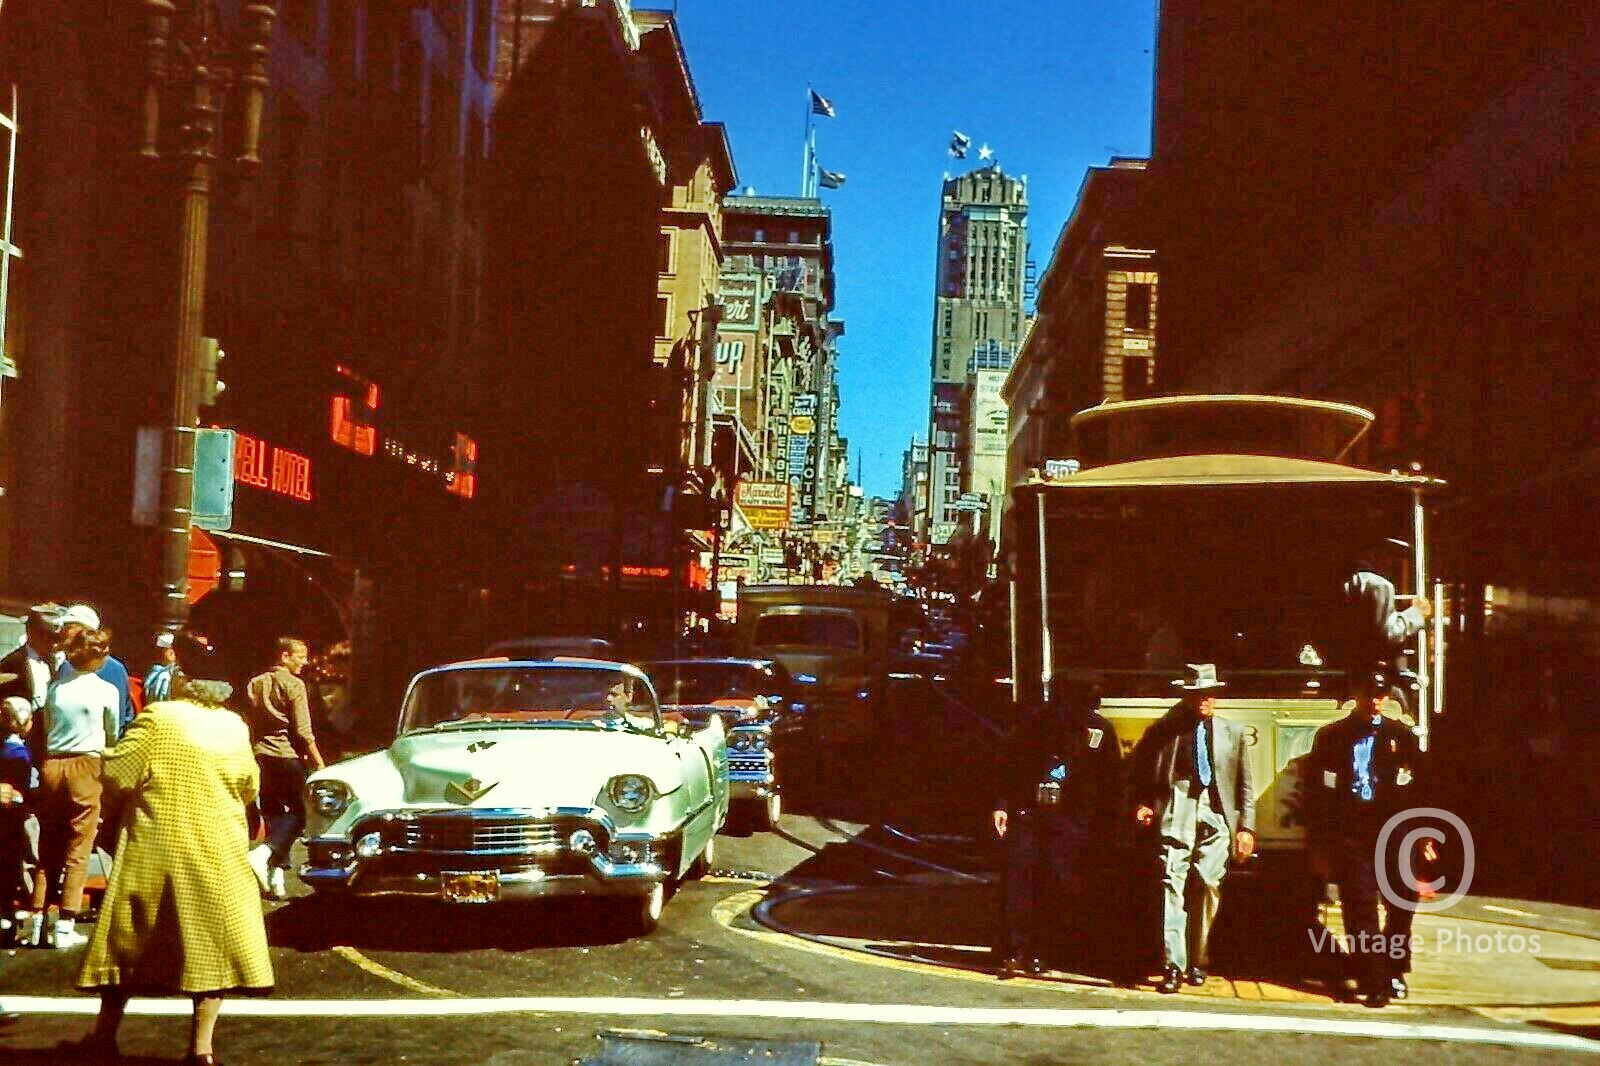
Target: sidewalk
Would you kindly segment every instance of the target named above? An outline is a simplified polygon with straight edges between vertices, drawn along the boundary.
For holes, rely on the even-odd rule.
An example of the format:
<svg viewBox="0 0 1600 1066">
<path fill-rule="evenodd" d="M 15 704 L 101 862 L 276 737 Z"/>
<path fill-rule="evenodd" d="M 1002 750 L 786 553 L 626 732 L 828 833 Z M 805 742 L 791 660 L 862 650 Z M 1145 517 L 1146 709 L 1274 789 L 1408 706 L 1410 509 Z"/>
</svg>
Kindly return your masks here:
<svg viewBox="0 0 1600 1066">
<path fill-rule="evenodd" d="M 1467 1010 L 1492 1019 L 1540 1022 L 1568 1029 L 1600 1029 L 1600 910 L 1468 897 L 1443 913 L 1418 915 L 1413 928 L 1413 967 L 1410 998 L 1390 1009 L 1434 1008 Z M 993 887 L 928 880 L 803 894 L 775 893 L 753 913 L 756 920 L 780 932 L 876 956 L 975 972 L 992 972 L 994 960 L 989 949 L 998 901 Z M 1337 1005 L 1324 981 L 1289 974 L 1308 947 L 1285 945 L 1271 976 L 1229 974 L 1228 958 L 1218 955 L 1212 977 L 1200 988 L 1185 987 L 1176 1002 L 1190 1003 L 1197 999 Z M 1088 964 L 1084 975 L 1056 970 L 1026 984 L 1078 989 L 1117 987 Z M 1168 1003 L 1145 983 L 1123 994 Z M 1325 922 L 1336 935 L 1342 929 L 1335 904 L 1324 909 Z M 1346 1009 L 1366 1013 L 1368 1008 L 1349 1004 Z"/>
</svg>

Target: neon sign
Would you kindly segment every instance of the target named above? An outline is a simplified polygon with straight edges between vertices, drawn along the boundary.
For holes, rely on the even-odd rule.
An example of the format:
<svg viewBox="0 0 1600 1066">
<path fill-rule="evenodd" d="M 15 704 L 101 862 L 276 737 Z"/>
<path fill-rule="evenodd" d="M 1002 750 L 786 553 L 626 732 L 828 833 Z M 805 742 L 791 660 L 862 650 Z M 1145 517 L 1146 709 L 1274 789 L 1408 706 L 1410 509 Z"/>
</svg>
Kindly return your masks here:
<svg viewBox="0 0 1600 1066">
<path fill-rule="evenodd" d="M 311 460 L 303 455 L 277 446 L 240 432 L 236 432 L 234 454 L 234 478 L 237 482 L 302 501 L 312 500 L 311 479 Z"/>
<path fill-rule="evenodd" d="M 458 432 L 454 436 L 454 443 L 452 447 L 452 467 L 445 475 L 445 487 L 447 492 L 457 495 L 464 499 L 475 498 L 477 481 L 475 466 L 478 455 L 478 443 L 467 435 Z"/>
<path fill-rule="evenodd" d="M 337 366 L 336 373 L 352 382 L 363 392 L 359 405 L 348 395 L 336 395 L 331 398 L 330 435 L 334 442 L 363 456 L 374 456 L 377 443 L 376 417 L 379 404 L 379 386 L 344 366 Z"/>
</svg>

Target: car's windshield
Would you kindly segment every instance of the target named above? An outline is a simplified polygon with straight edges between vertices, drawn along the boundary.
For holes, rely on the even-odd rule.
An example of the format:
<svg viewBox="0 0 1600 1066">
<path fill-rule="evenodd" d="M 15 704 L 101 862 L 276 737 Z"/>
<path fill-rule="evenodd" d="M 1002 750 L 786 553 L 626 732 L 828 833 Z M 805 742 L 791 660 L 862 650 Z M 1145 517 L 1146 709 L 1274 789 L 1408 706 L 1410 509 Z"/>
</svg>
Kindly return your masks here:
<svg viewBox="0 0 1600 1066">
<path fill-rule="evenodd" d="M 757 622 L 754 642 L 758 647 L 797 646 L 829 647 L 858 651 L 861 647 L 861 631 L 858 623 L 850 614 L 838 613 L 805 612 L 801 613 L 770 613 L 762 615 Z"/>
<path fill-rule="evenodd" d="M 719 700 L 751 700 L 758 696 L 769 696 L 777 693 L 777 681 L 770 671 L 750 664 L 732 663 L 648 663 L 643 665 L 651 677 L 663 703 L 670 705 L 709 704 Z"/>
<path fill-rule="evenodd" d="M 577 666 L 473 666 L 433 672 L 418 678 L 408 695 L 402 715 L 400 732 L 476 723 L 525 726 L 590 727 L 654 730 L 660 727 L 659 711 L 649 686 L 630 673 L 616 668 Z"/>
</svg>

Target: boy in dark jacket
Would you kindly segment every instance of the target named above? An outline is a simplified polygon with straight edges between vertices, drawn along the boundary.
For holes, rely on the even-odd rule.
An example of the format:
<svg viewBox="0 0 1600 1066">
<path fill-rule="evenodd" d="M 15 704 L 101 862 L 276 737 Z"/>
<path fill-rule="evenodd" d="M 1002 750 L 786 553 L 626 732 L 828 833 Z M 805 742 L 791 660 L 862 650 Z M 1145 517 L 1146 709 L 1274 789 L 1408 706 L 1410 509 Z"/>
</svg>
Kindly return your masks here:
<svg viewBox="0 0 1600 1066">
<path fill-rule="evenodd" d="M 5 698 L 0 707 L 0 938 L 8 942 L 15 938 L 20 914 L 16 908 L 23 899 L 22 877 L 24 860 L 28 850 L 25 829 L 36 773 L 31 753 L 25 739 L 31 726 L 32 710 L 28 700 L 15 696 Z"/>
</svg>

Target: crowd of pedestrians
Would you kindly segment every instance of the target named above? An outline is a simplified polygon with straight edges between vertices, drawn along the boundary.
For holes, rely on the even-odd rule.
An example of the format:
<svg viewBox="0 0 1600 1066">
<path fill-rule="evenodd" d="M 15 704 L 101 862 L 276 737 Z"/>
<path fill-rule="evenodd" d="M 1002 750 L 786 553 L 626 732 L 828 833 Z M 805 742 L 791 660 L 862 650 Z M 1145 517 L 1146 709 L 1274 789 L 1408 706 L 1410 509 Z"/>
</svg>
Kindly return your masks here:
<svg viewBox="0 0 1600 1066">
<path fill-rule="evenodd" d="M 312 728 L 306 688 L 298 676 L 307 661 L 308 645 L 295 637 L 279 638 L 277 662 L 249 682 L 245 701 L 233 701 L 233 685 L 219 677 L 203 641 L 163 632 L 155 642 L 152 665 L 141 682 L 110 654 L 111 633 L 86 605 L 40 604 L 27 613 L 24 644 L 0 660 L 0 936 L 19 946 L 60 949 L 88 944 L 77 985 L 100 996 L 101 1008 L 91 1034 L 62 1049 L 80 1059 L 111 1058 L 126 1003 L 132 995 L 183 995 L 194 1000 L 189 1062 L 214 1064 L 213 1033 L 224 995 L 269 993 L 274 982 L 260 897 L 285 898 L 289 851 L 304 826 L 300 797 L 307 770 L 324 764 Z M 97 839 L 112 851 L 93 932 L 84 934 L 85 888 Z M 263 820 L 266 840 L 252 852 L 251 842 Z"/>
</svg>

